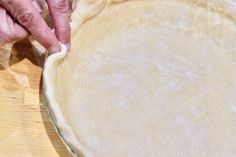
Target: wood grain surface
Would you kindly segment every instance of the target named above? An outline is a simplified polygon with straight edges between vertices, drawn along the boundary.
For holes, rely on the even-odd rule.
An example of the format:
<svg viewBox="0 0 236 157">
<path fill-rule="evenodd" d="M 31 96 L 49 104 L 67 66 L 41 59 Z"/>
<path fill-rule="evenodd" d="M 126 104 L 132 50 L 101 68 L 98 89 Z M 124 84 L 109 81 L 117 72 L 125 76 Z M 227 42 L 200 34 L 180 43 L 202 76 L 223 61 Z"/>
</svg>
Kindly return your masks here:
<svg viewBox="0 0 236 157">
<path fill-rule="evenodd" d="M 14 52 L 11 56 L 10 62 L 10 66 L 6 68 L 0 66 L 0 157 L 66 157 L 67 153 L 63 145 L 55 131 L 49 119 L 45 106 L 42 102 L 41 79 L 42 68 L 37 65 L 31 46 L 27 43 L 19 43 L 14 45 Z"/>
</svg>

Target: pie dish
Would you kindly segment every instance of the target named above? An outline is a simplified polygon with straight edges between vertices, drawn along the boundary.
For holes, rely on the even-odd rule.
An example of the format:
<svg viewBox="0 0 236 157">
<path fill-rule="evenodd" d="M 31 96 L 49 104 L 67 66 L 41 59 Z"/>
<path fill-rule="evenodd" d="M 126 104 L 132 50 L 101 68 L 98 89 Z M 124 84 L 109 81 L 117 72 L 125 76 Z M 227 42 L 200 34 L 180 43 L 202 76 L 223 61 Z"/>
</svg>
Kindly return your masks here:
<svg viewBox="0 0 236 157">
<path fill-rule="evenodd" d="M 236 155 L 236 44 L 236 26 L 235 22 L 236 2 L 228 0 L 213 1 L 203 0 L 105 0 L 80 0 L 72 16 L 72 49 L 67 54 L 64 45 L 62 52 L 49 56 L 45 64 L 44 77 L 44 89 L 49 109 L 54 123 L 61 137 L 74 156 L 95 157 L 141 157 L 145 156 L 154 157 L 213 157 L 232 157 Z"/>
</svg>

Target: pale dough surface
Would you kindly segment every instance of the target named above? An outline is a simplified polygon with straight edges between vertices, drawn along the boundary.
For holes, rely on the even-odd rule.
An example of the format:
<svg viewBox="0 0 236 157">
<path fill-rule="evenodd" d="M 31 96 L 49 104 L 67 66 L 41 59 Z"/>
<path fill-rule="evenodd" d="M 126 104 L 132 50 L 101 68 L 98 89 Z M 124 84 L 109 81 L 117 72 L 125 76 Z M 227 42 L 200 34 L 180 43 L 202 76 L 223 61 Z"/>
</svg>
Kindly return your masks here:
<svg viewBox="0 0 236 157">
<path fill-rule="evenodd" d="M 225 0 L 214 1 L 168 0 L 134 0 L 126 1 L 80 0 L 72 17 L 73 21 L 72 25 L 73 29 L 72 50 L 64 57 L 64 53 L 53 55 L 47 61 L 44 78 L 47 97 L 58 120 L 58 124 L 69 143 L 86 157 L 219 157 L 235 157 L 236 153 L 236 39 L 235 10 L 236 2 Z"/>
</svg>

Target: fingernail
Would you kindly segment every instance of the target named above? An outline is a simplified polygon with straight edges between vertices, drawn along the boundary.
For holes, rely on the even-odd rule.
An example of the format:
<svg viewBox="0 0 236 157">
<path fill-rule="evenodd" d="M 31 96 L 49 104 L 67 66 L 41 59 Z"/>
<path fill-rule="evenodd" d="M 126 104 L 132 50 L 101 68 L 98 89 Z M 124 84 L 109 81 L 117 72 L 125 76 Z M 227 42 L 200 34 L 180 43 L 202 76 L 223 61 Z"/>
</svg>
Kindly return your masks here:
<svg viewBox="0 0 236 157">
<path fill-rule="evenodd" d="M 71 49 L 71 43 L 67 43 L 65 44 L 67 48 L 67 52 L 69 52 Z"/>
<path fill-rule="evenodd" d="M 59 47 L 51 46 L 53 47 L 49 47 L 48 50 L 50 53 L 56 53 L 61 51 L 61 48 Z"/>
</svg>

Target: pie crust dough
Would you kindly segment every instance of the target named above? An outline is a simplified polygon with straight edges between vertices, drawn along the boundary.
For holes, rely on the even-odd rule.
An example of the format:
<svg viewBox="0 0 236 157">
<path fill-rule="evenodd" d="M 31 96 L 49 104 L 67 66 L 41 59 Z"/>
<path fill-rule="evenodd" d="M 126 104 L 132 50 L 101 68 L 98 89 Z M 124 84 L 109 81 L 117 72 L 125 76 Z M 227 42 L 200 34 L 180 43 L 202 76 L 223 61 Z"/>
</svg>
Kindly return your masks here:
<svg viewBox="0 0 236 157">
<path fill-rule="evenodd" d="M 68 143 L 86 157 L 224 157 L 235 157 L 236 153 L 236 29 L 235 21 L 236 3 L 232 0 L 130 0 L 126 1 L 118 0 L 80 0 L 72 16 L 72 48 L 69 53 L 65 53 L 66 49 L 59 53 L 50 56 L 46 62 L 44 74 L 44 84 L 48 101 L 57 120 L 57 125 Z"/>
</svg>

